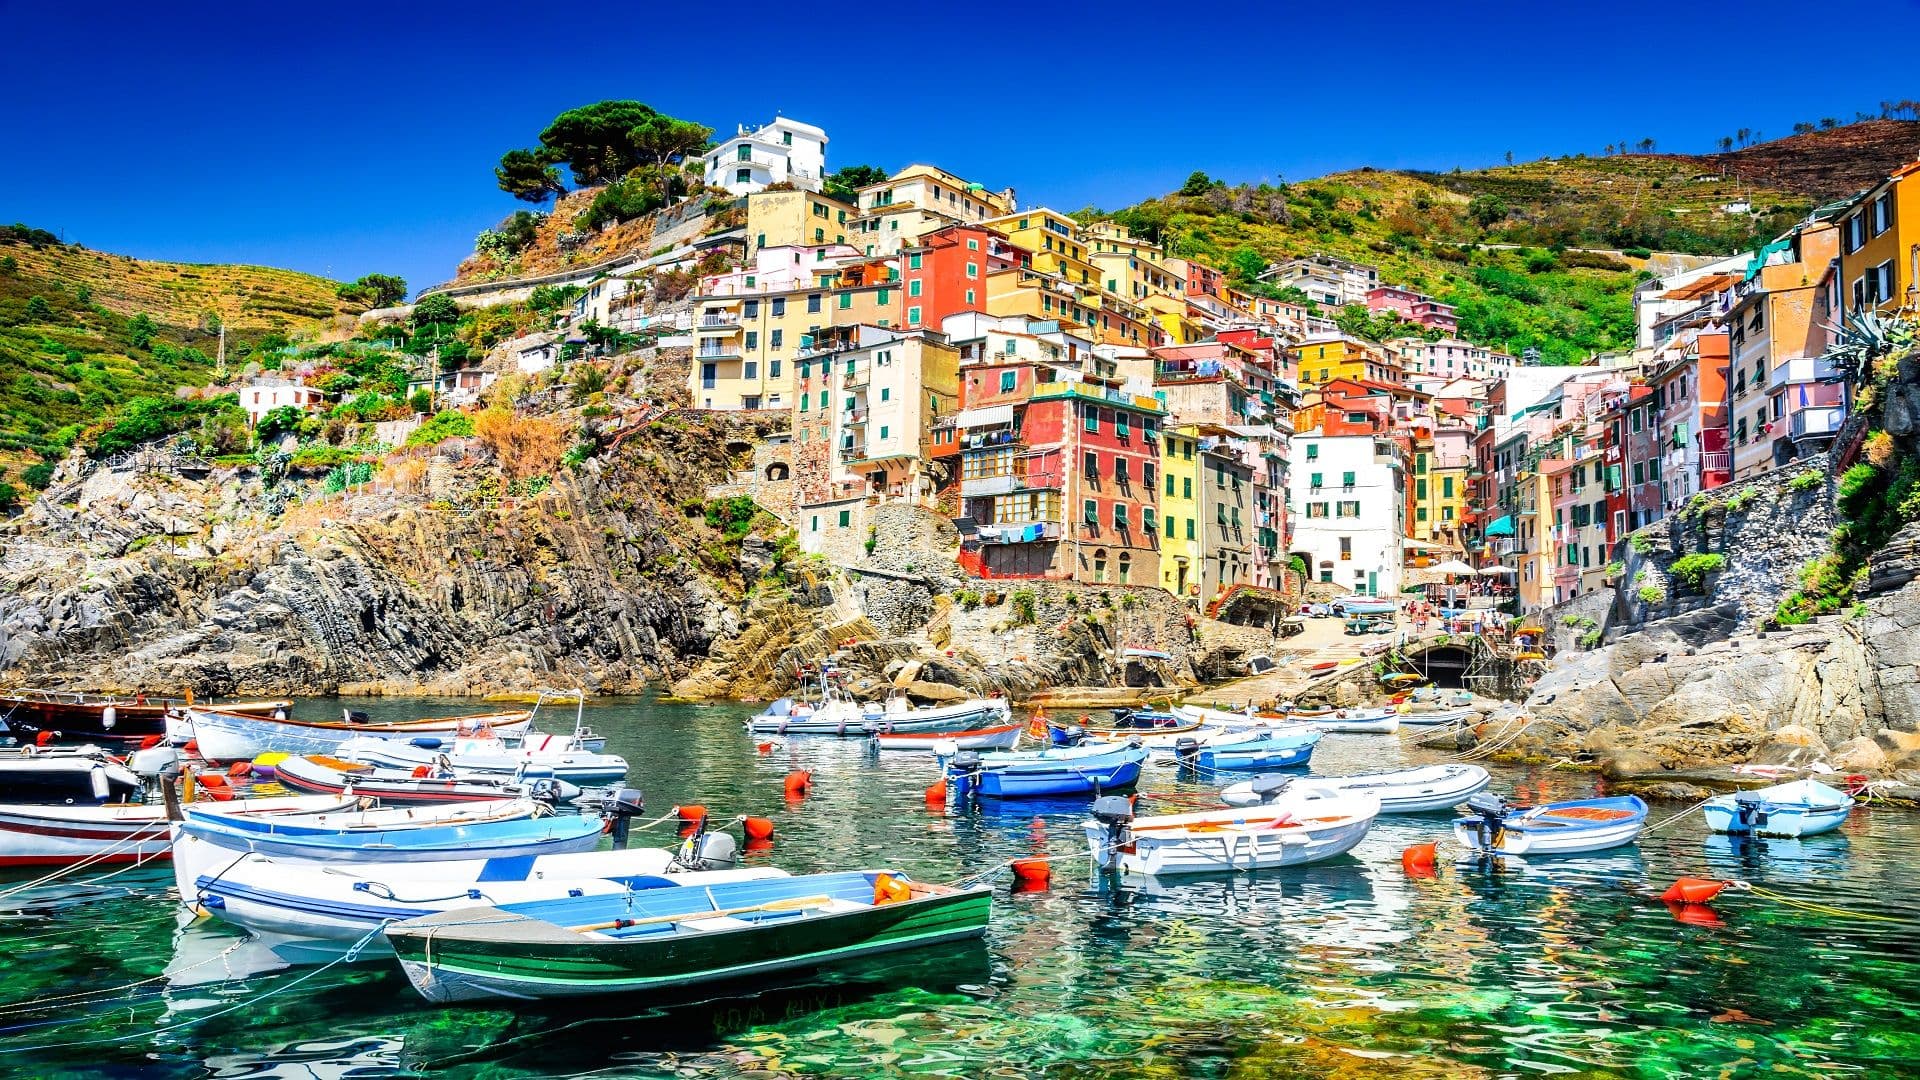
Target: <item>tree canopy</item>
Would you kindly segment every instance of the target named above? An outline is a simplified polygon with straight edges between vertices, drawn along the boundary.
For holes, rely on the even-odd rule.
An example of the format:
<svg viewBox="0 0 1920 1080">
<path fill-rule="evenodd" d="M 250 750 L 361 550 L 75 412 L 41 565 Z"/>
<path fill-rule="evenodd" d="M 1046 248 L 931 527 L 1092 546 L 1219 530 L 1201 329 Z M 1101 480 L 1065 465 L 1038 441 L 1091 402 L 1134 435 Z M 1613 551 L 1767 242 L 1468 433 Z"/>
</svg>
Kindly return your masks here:
<svg viewBox="0 0 1920 1080">
<path fill-rule="evenodd" d="M 823 182 L 823 194 L 850 203 L 857 202 L 857 189 L 888 179 L 887 171 L 876 166 L 862 164 L 844 167 L 828 175 Z"/>
<path fill-rule="evenodd" d="M 407 292 L 407 282 L 402 278 L 391 275 L 372 273 L 363 276 L 351 283 L 341 285 L 337 291 L 339 297 L 352 303 L 363 303 L 373 308 L 391 306 L 405 299 Z"/>
<path fill-rule="evenodd" d="M 555 165 L 566 163 L 576 186 L 617 182 L 637 167 L 673 163 L 702 150 L 713 131 L 706 126 L 666 115 L 640 102 L 628 100 L 609 100 L 562 112 L 539 136 L 539 148 L 508 150 L 495 171 L 500 188 L 526 201 L 537 202 L 565 190 Z"/>
</svg>

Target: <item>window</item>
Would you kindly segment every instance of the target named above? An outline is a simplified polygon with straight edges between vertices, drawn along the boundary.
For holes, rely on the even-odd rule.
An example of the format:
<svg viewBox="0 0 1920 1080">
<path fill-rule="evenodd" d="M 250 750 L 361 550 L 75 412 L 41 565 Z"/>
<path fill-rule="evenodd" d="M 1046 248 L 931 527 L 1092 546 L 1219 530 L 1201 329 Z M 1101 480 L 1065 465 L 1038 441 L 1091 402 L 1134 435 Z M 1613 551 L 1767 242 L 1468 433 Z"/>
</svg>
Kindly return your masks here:
<svg viewBox="0 0 1920 1080">
<path fill-rule="evenodd" d="M 970 306 L 976 303 L 976 292 L 970 289 L 965 291 L 965 304 Z"/>
<path fill-rule="evenodd" d="M 810 313 L 819 313 L 822 309 L 822 298 L 820 294 L 810 294 L 807 299 L 807 311 Z"/>
<path fill-rule="evenodd" d="M 828 407 L 829 401 L 829 391 L 822 389 L 818 394 L 818 408 L 824 412 Z"/>
<path fill-rule="evenodd" d="M 880 393 L 880 400 L 884 402 L 890 400 L 890 387 L 882 387 Z"/>
<path fill-rule="evenodd" d="M 843 292 L 838 294 L 838 308 L 842 310 L 846 310 L 851 308 L 852 300 L 852 296 L 850 292 Z"/>
<path fill-rule="evenodd" d="M 777 350 L 783 347 L 783 329 L 776 328 L 769 331 L 769 348 Z"/>
<path fill-rule="evenodd" d="M 967 241 L 967 248 L 970 250 L 979 250 L 979 241 L 975 238 L 969 238 Z"/>
<path fill-rule="evenodd" d="M 1227 523 L 1226 507 L 1222 504 L 1216 504 L 1216 513 L 1217 525 L 1225 526 Z"/>
<path fill-rule="evenodd" d="M 922 280 L 916 278 L 909 282 L 908 289 L 908 295 L 911 297 L 918 297 L 922 295 Z"/>
<path fill-rule="evenodd" d="M 749 168 L 741 168 L 736 170 L 736 183 L 746 184 L 752 182 L 751 171 Z"/>
<path fill-rule="evenodd" d="M 876 301 L 879 306 L 886 306 L 889 302 L 889 296 L 890 290 L 886 288 L 879 288 L 876 293 Z"/>
<path fill-rule="evenodd" d="M 770 301 L 770 315 L 773 317 L 781 317 L 785 315 L 786 303 L 785 298 L 775 298 Z"/>
<path fill-rule="evenodd" d="M 1190 541 L 1195 539 L 1195 520 L 1190 517 L 1185 520 L 1185 539 Z"/>
<path fill-rule="evenodd" d="M 1165 519 L 1164 528 L 1166 538 L 1171 539 L 1175 538 L 1175 528 L 1176 518 L 1170 515 Z"/>
<path fill-rule="evenodd" d="M 1416 480 L 1416 499 L 1420 500 L 1424 500 L 1428 498 L 1428 486 L 1426 478 L 1420 478 Z"/>
<path fill-rule="evenodd" d="M 1893 225 L 1893 194 L 1889 192 L 1882 195 L 1873 202 L 1871 212 L 1871 235 L 1878 236 Z"/>
<path fill-rule="evenodd" d="M 1351 471 L 1343 472 L 1343 488 L 1349 490 L 1353 489 L 1356 484 L 1356 473 Z"/>
<path fill-rule="evenodd" d="M 1344 500 L 1337 503 L 1337 516 L 1344 518 L 1356 518 L 1360 516 L 1360 503 L 1356 500 Z"/>
<path fill-rule="evenodd" d="M 971 262 L 965 263 L 965 277 L 970 278 L 978 278 L 978 267 L 977 263 Z"/>
<path fill-rule="evenodd" d="M 851 523 L 851 510 L 842 510 L 838 512 L 838 526 L 844 528 L 849 527 Z"/>
<path fill-rule="evenodd" d="M 1171 474 L 1165 475 L 1165 494 L 1169 497 L 1174 496 L 1174 483 L 1175 477 Z"/>
<path fill-rule="evenodd" d="M 1017 372 L 1010 370 L 1000 372 L 999 390 L 1003 393 L 1013 392 L 1016 388 Z M 1010 340 L 1009 347 L 1013 344 Z"/>
<path fill-rule="evenodd" d="M 1100 420 L 1098 410 L 1090 406 L 1083 406 L 1084 416 L 1083 427 L 1086 432 L 1098 433 L 1100 429 Z"/>
<path fill-rule="evenodd" d="M 1317 490 L 1323 486 L 1323 474 L 1318 472 L 1310 473 L 1310 489 Z"/>
<path fill-rule="evenodd" d="M 1307 503 L 1307 517 L 1311 519 L 1319 519 L 1328 517 L 1330 504 L 1326 500 Z"/>
<path fill-rule="evenodd" d="M 1193 497 L 1192 486 L 1193 482 L 1192 477 L 1182 477 L 1182 497 L 1190 501 Z"/>
<path fill-rule="evenodd" d="M 881 425 L 879 429 L 879 438 L 883 440 L 887 439 L 889 434 L 889 429 L 887 425 Z"/>
<path fill-rule="evenodd" d="M 1098 509 L 1098 503 L 1094 500 L 1085 500 L 1083 506 L 1083 521 L 1087 524 L 1097 526 L 1099 522 Z"/>
<path fill-rule="evenodd" d="M 758 347 L 758 331 L 747 331 L 745 334 L 745 348 L 752 351 Z"/>
<path fill-rule="evenodd" d="M 918 270 L 922 268 L 922 256 L 918 253 L 913 253 L 908 256 L 908 269 L 914 270 Z"/>
<path fill-rule="evenodd" d="M 782 360 L 776 358 L 769 361 L 769 378 L 778 379 L 782 373 Z M 775 347 L 778 347 L 778 334 L 781 332 L 776 330 L 774 333 L 776 335 L 774 343 Z"/>
<path fill-rule="evenodd" d="M 1100 476 L 1098 454 L 1089 450 L 1084 455 L 1083 473 L 1086 478 L 1092 480 L 1098 480 Z"/>
<path fill-rule="evenodd" d="M 1455 493 L 1455 477 L 1450 475 L 1442 478 L 1442 497 L 1449 499 L 1453 498 Z"/>
<path fill-rule="evenodd" d="M 922 320 L 922 308 L 918 306 L 908 307 L 907 320 L 910 324 L 919 324 Z M 919 283 L 915 282 L 916 286 Z"/>
<path fill-rule="evenodd" d="M 1113 526 L 1118 531 L 1125 532 L 1129 530 L 1129 522 L 1126 503 L 1115 503 L 1113 510 Z"/>
<path fill-rule="evenodd" d="M 759 311 L 759 301 L 756 299 L 749 299 L 744 302 L 743 311 L 744 317 L 748 319 L 753 319 L 758 317 Z M 751 285 L 751 279 L 749 279 L 749 285 Z"/>
<path fill-rule="evenodd" d="M 1155 465 L 1152 462 L 1143 463 L 1142 470 L 1142 476 L 1143 486 L 1150 491 L 1155 487 L 1156 477 Z"/>
<path fill-rule="evenodd" d="M 1113 474 L 1115 482 L 1123 487 L 1130 485 L 1129 465 L 1127 459 L 1120 457 L 1115 457 L 1113 467 Z"/>
</svg>

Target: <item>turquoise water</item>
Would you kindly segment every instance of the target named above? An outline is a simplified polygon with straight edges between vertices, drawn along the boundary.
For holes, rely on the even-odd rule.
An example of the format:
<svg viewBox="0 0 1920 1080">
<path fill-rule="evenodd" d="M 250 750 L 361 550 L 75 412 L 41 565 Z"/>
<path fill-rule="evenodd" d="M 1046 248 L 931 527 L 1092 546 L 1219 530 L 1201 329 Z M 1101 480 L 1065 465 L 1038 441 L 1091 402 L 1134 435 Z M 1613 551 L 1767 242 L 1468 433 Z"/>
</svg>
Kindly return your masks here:
<svg viewBox="0 0 1920 1080">
<path fill-rule="evenodd" d="M 453 1008 L 426 1006 L 390 962 L 281 971 L 221 923 L 179 926 L 168 871 L 148 868 L 49 885 L 0 900 L 0 1050 L 6 1073 L 42 1076 L 679 1076 L 1529 1076 L 1555 1073 L 1629 1077 L 1920 1075 L 1920 953 L 1911 923 L 1833 917 L 1731 892 L 1684 922 L 1653 897 L 1678 875 L 1727 876 L 1855 912 L 1905 921 L 1920 879 L 1920 816 L 1869 808 L 1829 838 L 1737 844 L 1708 838 L 1694 815 L 1619 853 L 1490 869 L 1443 866 L 1435 878 L 1408 880 L 1398 864 L 1402 847 L 1439 835 L 1446 818 L 1384 818 L 1350 859 L 1241 877 L 1101 888 L 1078 862 L 1058 862 L 1050 891 L 1013 894 L 1000 874 L 993 925 L 984 943 L 905 953 L 788 981 L 757 994 L 731 988 L 690 1003 L 601 1000 Z M 699 708 L 634 700 L 588 708 L 587 718 L 631 764 L 652 814 L 697 801 L 717 819 L 746 812 L 775 820 L 774 844 L 747 857 L 798 872 L 886 865 L 945 881 L 1022 856 L 1082 851 L 1081 808 L 1067 803 L 950 815 L 925 806 L 931 760 L 893 753 L 877 764 L 857 740 L 797 739 L 764 756 L 739 726 L 749 707 Z M 1389 737 L 1332 735 L 1320 745 L 1315 769 L 1334 773 L 1434 759 Z M 1591 775 L 1497 768 L 1494 790 L 1531 799 L 1591 793 Z M 346 703 L 385 720 L 477 710 L 473 701 L 305 702 L 301 715 L 329 715 Z M 812 795 L 789 804 L 781 780 L 794 767 L 814 772 Z M 1144 789 L 1199 791 L 1152 766 Z"/>
</svg>

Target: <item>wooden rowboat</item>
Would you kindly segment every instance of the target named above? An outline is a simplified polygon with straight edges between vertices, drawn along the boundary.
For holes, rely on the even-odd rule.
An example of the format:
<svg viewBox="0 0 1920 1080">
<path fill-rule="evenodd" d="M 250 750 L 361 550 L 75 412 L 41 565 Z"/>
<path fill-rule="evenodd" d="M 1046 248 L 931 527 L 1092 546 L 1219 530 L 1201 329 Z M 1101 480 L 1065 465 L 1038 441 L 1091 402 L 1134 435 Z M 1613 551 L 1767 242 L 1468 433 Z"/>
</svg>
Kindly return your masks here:
<svg viewBox="0 0 1920 1080">
<path fill-rule="evenodd" d="M 883 750 L 901 750 L 950 754 L 958 750 L 1011 749 L 1017 745 L 1024 729 L 1024 724 L 1015 723 L 967 730 L 946 732 L 875 732 L 872 737 L 877 748 Z"/>
<path fill-rule="evenodd" d="M 412 985 L 429 1002 L 457 1002 L 496 998 L 533 999 L 629 992 L 675 992 L 703 983 L 820 966 L 830 962 L 982 936 L 991 912 L 991 890 L 984 885 L 964 889 L 918 883 L 885 871 L 855 871 L 599 896 L 591 895 L 502 907 L 470 907 L 389 925 L 384 932 Z"/>
</svg>

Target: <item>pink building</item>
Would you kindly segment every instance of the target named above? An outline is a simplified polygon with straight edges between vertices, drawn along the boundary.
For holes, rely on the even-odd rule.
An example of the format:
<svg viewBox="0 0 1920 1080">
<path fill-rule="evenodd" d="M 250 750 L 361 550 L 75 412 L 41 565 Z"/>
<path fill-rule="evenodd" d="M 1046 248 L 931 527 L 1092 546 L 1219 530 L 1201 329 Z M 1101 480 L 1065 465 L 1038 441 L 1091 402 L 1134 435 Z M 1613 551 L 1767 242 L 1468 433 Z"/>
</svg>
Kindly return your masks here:
<svg viewBox="0 0 1920 1080">
<path fill-rule="evenodd" d="M 1410 322 L 1451 335 L 1457 331 L 1458 322 L 1455 307 L 1401 286 L 1381 285 L 1368 290 L 1365 299 L 1366 305 L 1372 313 L 1391 311 Z"/>
</svg>

